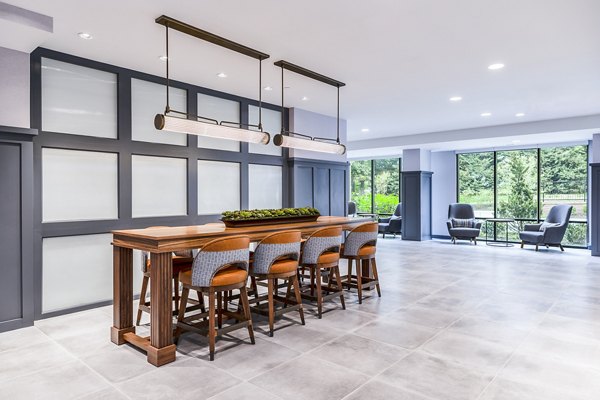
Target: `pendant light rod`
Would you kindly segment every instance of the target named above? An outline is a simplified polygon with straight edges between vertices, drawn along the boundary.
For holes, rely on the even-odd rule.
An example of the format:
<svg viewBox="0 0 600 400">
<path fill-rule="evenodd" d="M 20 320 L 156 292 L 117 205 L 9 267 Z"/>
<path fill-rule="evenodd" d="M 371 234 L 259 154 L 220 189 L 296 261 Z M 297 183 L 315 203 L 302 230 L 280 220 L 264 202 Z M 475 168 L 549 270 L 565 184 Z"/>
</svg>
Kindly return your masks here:
<svg viewBox="0 0 600 400">
<path fill-rule="evenodd" d="M 169 113 L 170 111 L 170 93 L 169 95 L 170 90 L 169 65 L 170 60 L 169 55 L 169 26 L 165 24 L 166 36 L 166 90 L 166 103 L 165 114 Z"/>
<path fill-rule="evenodd" d="M 297 65 L 296 65 L 284 60 L 280 60 L 274 63 L 275 65 L 288 70 L 310 78 L 333 86 L 340 87 L 345 86 L 345 83 L 342 82 L 318 73 Z"/>
<path fill-rule="evenodd" d="M 163 25 L 189 35 L 237 52 L 256 59 L 260 60 L 269 59 L 269 55 L 238 43 L 211 33 L 203 30 L 170 17 L 163 15 L 154 20 L 157 23 Z"/>
</svg>

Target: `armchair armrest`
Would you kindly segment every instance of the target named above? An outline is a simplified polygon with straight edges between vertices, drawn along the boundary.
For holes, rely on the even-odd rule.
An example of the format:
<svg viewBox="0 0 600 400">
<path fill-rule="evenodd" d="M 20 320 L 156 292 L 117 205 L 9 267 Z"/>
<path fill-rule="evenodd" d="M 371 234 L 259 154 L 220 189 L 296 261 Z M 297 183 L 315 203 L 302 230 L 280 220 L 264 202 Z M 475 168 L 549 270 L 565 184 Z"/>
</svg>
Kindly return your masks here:
<svg viewBox="0 0 600 400">
<path fill-rule="evenodd" d="M 452 229 L 453 227 L 452 221 L 451 220 L 447 220 L 446 222 L 448 230 Z"/>
<path fill-rule="evenodd" d="M 477 229 L 481 229 L 482 225 L 482 221 L 476 220 L 475 223 L 474 228 Z"/>
<path fill-rule="evenodd" d="M 524 227 L 524 231 L 539 231 L 541 226 L 541 223 L 537 224 L 525 224 Z"/>
</svg>

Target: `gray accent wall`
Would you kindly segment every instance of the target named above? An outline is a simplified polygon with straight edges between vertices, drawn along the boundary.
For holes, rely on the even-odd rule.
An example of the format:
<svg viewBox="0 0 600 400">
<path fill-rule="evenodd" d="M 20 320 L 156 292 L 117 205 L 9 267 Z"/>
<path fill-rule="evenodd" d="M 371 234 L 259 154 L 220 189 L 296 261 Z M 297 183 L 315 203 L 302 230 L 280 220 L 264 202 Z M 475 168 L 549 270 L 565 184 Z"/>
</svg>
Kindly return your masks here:
<svg viewBox="0 0 600 400">
<path fill-rule="evenodd" d="M 403 217 L 402 240 L 408 240 L 419 241 L 431 239 L 432 231 L 431 211 L 432 205 L 432 177 L 433 173 L 428 171 L 402 171 L 402 213 Z"/>
<path fill-rule="evenodd" d="M 449 204 L 456 202 L 457 195 L 456 190 L 457 189 L 456 182 L 457 177 L 456 162 L 456 154 L 455 151 L 431 152 L 432 187 L 432 207 L 431 211 L 432 219 L 432 236 L 437 237 L 448 237 L 448 233 L 446 223 Z"/>
<path fill-rule="evenodd" d="M 30 58 L 29 54 L 22 52 L 0 47 L 0 125 L 18 127 L 30 127 Z"/>
<path fill-rule="evenodd" d="M 335 139 L 337 130 L 337 118 L 297 108 L 289 108 L 289 129 L 290 131 L 315 137 L 319 137 L 331 139 Z M 346 155 L 320 153 L 302 150 L 289 149 L 289 158 L 296 158 L 313 159 L 323 161 L 346 162 Z M 346 120 L 340 119 L 340 140 L 342 144 L 346 144 L 347 132 L 346 125 Z M 331 101 L 335 101 L 333 97 Z"/>
<path fill-rule="evenodd" d="M 596 210 L 600 210 L 600 163 L 591 163 L 591 178 L 590 197 L 591 213 L 589 223 L 591 226 L 591 235 L 590 239 L 591 243 L 591 252 L 592 256 L 600 256 L 600 213 Z"/>
</svg>

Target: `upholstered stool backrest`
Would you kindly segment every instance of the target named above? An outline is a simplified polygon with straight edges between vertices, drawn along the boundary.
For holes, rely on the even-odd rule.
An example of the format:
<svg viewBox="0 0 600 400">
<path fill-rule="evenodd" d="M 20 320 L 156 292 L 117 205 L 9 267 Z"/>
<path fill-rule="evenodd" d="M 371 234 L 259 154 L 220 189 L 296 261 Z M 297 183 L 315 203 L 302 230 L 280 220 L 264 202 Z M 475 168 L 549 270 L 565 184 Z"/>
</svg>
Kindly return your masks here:
<svg viewBox="0 0 600 400">
<path fill-rule="evenodd" d="M 278 260 L 284 259 L 299 260 L 301 243 L 301 232 L 297 230 L 291 230 L 289 231 L 284 231 L 272 234 L 268 236 L 258 243 L 254 253 L 253 266 L 253 272 L 259 274 L 268 274 L 273 263 Z"/>
<path fill-rule="evenodd" d="M 248 236 L 232 236 L 211 241 L 202 247 L 194 259 L 192 267 L 192 285 L 200 287 L 209 287 L 215 274 L 221 269 L 229 267 L 235 267 L 247 271 L 249 260 L 249 245 L 250 241 Z"/>
<path fill-rule="evenodd" d="M 344 244 L 344 256 L 357 256 L 360 249 L 367 245 L 376 245 L 378 234 L 378 222 L 369 222 L 360 225 L 353 229 L 348 235 Z"/>
<path fill-rule="evenodd" d="M 342 228 L 338 225 L 333 227 L 323 228 L 316 231 L 308 238 L 304 244 L 302 251 L 302 264 L 317 264 L 320 255 L 327 251 L 339 252 L 341 242 Z"/>
</svg>

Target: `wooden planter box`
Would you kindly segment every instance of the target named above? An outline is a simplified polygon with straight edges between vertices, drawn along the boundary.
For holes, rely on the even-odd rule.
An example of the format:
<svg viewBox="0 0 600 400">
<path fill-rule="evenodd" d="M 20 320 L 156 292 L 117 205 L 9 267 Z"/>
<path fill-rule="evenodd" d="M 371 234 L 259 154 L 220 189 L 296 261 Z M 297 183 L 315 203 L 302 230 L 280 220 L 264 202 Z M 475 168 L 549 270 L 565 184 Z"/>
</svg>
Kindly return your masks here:
<svg viewBox="0 0 600 400">
<path fill-rule="evenodd" d="M 221 220 L 227 227 L 232 228 L 254 226 L 266 225 L 281 224 L 291 223 L 310 222 L 316 221 L 320 215 L 315 215 L 309 216 L 303 215 L 301 216 L 289 216 L 273 218 L 254 219 L 240 220 Z"/>
</svg>

